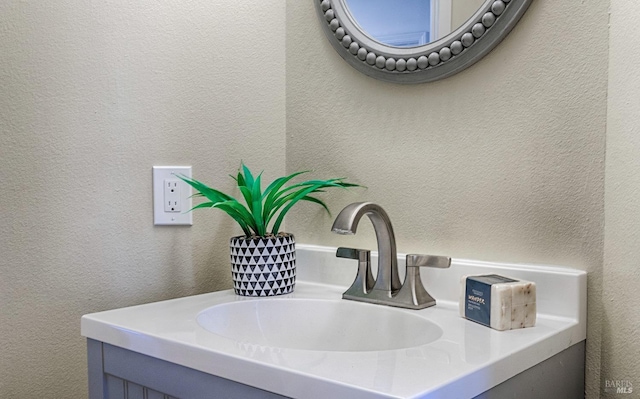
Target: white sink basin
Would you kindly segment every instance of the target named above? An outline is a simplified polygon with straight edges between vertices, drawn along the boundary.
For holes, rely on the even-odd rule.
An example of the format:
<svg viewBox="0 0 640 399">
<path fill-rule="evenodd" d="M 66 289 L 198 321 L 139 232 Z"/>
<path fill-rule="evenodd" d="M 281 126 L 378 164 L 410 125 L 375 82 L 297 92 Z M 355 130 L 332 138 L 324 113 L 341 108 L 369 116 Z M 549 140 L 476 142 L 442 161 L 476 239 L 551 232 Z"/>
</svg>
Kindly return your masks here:
<svg viewBox="0 0 640 399">
<path fill-rule="evenodd" d="M 441 337 L 442 329 L 431 321 L 403 310 L 343 300 L 331 300 L 280 298 L 270 298 L 220 304 L 204 310 L 197 317 L 198 324 L 209 332 L 238 342 L 270 347 L 303 350 L 337 352 L 356 352 L 393 350 L 416 347 L 430 343 Z"/>
<path fill-rule="evenodd" d="M 558 267 L 506 264 L 461 260 L 455 260 L 449 269 L 423 269 L 422 274 L 426 289 L 439 301 L 436 306 L 416 311 L 342 300 L 341 295 L 353 281 L 358 262 L 335 257 L 336 249 L 311 246 L 296 243 L 297 278 L 295 292 L 280 297 L 259 299 L 236 296 L 232 290 L 220 291 L 87 315 L 82 317 L 82 334 L 91 339 L 290 398 L 318 399 L 333 398 L 363 399 L 416 398 L 473 398 L 531 368 L 586 338 L 586 272 Z M 496 331 L 460 317 L 458 307 L 460 280 L 463 275 L 493 273 L 536 282 L 538 314 L 536 327 L 509 331 Z M 404 267 L 404 257 L 399 254 L 398 264 Z"/>
</svg>

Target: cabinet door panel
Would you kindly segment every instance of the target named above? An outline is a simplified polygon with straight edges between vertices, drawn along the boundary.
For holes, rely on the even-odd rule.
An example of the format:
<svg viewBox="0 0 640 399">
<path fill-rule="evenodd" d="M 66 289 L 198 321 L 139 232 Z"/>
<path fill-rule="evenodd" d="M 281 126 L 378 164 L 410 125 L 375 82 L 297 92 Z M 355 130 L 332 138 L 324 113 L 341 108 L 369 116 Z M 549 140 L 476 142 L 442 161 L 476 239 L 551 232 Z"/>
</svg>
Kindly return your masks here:
<svg viewBox="0 0 640 399">
<path fill-rule="evenodd" d="M 107 374 L 106 383 L 106 399 L 126 399 L 125 392 L 125 381 L 119 378 Z"/>
<path fill-rule="evenodd" d="M 131 382 L 127 382 L 126 386 L 127 388 L 127 399 L 145 399 L 144 396 L 144 388 L 141 386 Z"/>
</svg>

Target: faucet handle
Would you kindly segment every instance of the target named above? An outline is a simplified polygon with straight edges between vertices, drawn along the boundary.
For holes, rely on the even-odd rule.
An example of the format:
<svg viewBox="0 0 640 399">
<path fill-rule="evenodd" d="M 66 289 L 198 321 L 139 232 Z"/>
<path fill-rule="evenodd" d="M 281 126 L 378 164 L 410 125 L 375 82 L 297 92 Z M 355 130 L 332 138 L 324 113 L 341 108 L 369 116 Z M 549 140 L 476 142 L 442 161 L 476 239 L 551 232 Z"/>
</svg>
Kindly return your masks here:
<svg viewBox="0 0 640 399">
<path fill-rule="evenodd" d="M 438 256 L 418 254 L 407 254 L 406 257 L 406 267 L 422 267 L 445 268 L 449 268 L 451 264 L 451 258 L 444 256 Z"/>
<path fill-rule="evenodd" d="M 358 271 L 355 280 L 351 286 L 343 295 L 362 297 L 371 291 L 375 283 L 371 269 L 370 250 L 343 247 L 339 247 L 336 252 L 336 256 L 341 258 L 354 259 L 358 260 Z"/>
<path fill-rule="evenodd" d="M 352 259 L 363 260 L 370 260 L 370 250 L 352 248 L 342 247 L 338 247 L 336 253 L 336 257 Z"/>
<path fill-rule="evenodd" d="M 406 269 L 405 280 L 400 291 L 396 296 L 396 300 L 403 303 L 405 307 L 415 309 L 422 309 L 436 304 L 436 300 L 427 292 L 422 283 L 420 273 L 420 267 L 447 268 L 451 266 L 451 257 L 414 254 L 408 254 L 406 257 Z"/>
</svg>

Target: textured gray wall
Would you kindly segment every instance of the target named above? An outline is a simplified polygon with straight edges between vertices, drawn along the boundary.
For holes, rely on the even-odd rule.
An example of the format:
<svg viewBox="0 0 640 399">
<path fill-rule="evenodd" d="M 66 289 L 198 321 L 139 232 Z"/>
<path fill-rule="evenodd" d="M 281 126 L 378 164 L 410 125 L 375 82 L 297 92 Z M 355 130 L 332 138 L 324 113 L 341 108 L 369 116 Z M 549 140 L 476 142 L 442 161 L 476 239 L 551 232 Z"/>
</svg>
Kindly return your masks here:
<svg viewBox="0 0 640 399">
<path fill-rule="evenodd" d="M 241 159 L 254 168 L 265 168 L 271 178 L 284 172 L 285 119 L 284 58 L 284 41 L 284 3 L 266 7 L 260 1 L 122 1 L 94 2 L 63 0 L 54 2 L 7 0 L 0 2 L 0 221 L 0 398 L 86 398 L 86 375 L 85 344 L 79 330 L 81 314 L 231 287 L 228 260 L 228 237 L 241 231 L 216 211 L 194 214 L 194 227 L 153 227 L 151 169 L 153 165 L 192 164 L 194 176 L 230 191 L 234 183 L 227 175 L 236 171 Z"/>
<path fill-rule="evenodd" d="M 373 80 L 354 70 L 337 55 L 320 30 L 311 1 L 287 1 L 287 171 L 316 168 L 324 175 L 345 175 L 369 187 L 366 191 L 329 196 L 330 205 L 335 212 L 352 200 L 372 200 L 384 206 L 394 222 L 399 251 L 441 254 L 464 258 L 558 264 L 589 271 L 589 323 L 587 355 L 587 383 L 590 397 L 597 397 L 599 387 L 604 205 L 604 167 L 607 91 L 608 3 L 598 0 L 576 1 L 536 0 L 509 36 L 487 57 L 462 73 L 445 80 L 419 86 L 401 86 Z M 376 246 L 367 222 L 354 238 L 330 234 L 331 219 L 310 206 L 298 208 L 289 220 L 289 227 L 302 242 L 333 245 Z"/>
<path fill-rule="evenodd" d="M 607 134 L 606 179 L 606 197 L 605 260 L 603 276 L 603 295 L 604 313 L 603 317 L 602 372 L 602 381 L 629 381 L 633 386 L 633 395 L 626 395 L 603 391 L 603 398 L 614 398 L 640 396 L 640 313 L 638 289 L 640 283 L 640 194 L 640 47 L 629 45 L 630 39 L 637 34 L 637 17 L 640 13 L 640 3 L 633 0 L 611 0 L 611 13 Z"/>
</svg>

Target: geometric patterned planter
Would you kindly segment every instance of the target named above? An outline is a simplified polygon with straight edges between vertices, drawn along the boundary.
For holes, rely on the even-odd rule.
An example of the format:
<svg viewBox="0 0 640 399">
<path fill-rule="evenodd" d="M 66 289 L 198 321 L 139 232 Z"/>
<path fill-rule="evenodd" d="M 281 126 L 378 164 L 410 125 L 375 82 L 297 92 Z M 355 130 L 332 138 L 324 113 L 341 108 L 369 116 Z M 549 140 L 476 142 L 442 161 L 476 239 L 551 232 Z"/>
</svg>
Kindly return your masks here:
<svg viewBox="0 0 640 399">
<path fill-rule="evenodd" d="M 232 269 L 232 276 L 235 293 L 239 295 L 260 297 L 280 295 L 293 292 L 295 284 L 296 274 L 295 262 L 296 258 L 295 249 L 295 238 L 290 234 L 285 236 L 257 237 L 248 238 L 244 236 L 231 237 L 230 242 L 230 253 Z"/>
</svg>

